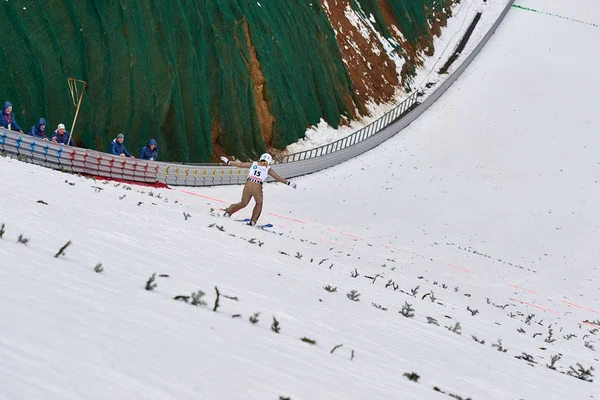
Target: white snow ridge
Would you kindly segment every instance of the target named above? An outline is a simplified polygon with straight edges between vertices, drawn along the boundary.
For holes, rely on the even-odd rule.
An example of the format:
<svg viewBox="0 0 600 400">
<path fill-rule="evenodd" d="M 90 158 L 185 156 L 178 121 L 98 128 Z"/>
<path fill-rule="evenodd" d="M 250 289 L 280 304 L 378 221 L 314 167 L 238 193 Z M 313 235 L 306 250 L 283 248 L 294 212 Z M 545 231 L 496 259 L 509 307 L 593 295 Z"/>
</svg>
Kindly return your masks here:
<svg viewBox="0 0 600 400">
<path fill-rule="evenodd" d="M 250 399 L 333 400 L 414 399 L 531 400 L 599 398 L 600 307 L 599 292 L 600 117 L 596 97 L 600 90 L 596 76 L 598 28 L 574 20 L 600 21 L 600 8 L 596 2 L 523 0 L 517 4 L 537 11 L 513 8 L 488 45 L 445 95 L 406 130 L 368 153 L 326 171 L 295 179 L 297 190 L 278 184 L 265 184 L 265 206 L 259 222 L 275 225 L 263 230 L 235 221 L 250 215 L 252 204 L 231 218 L 218 218 L 209 212 L 239 200 L 241 186 L 159 189 L 93 180 L 0 157 L 0 399 L 95 399 Z"/>
</svg>

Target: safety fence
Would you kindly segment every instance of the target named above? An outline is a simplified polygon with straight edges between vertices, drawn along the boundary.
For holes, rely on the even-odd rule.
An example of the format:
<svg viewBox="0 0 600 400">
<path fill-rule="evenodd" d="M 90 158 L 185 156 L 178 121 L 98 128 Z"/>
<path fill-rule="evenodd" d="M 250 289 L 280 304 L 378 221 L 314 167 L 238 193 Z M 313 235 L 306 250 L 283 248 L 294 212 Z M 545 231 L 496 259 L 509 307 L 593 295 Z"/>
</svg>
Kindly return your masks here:
<svg viewBox="0 0 600 400">
<path fill-rule="evenodd" d="M 188 164 L 147 161 L 117 156 L 92 150 L 61 145 L 0 128 L 0 153 L 5 156 L 14 156 L 22 161 L 54 169 L 93 176 L 151 184 L 162 183 L 169 185 L 194 186 L 205 186 L 239 184 L 245 182 L 247 170 L 216 164 Z M 287 179 L 316 172 L 336 165 L 349 160 L 372 149 L 397 134 L 429 108 L 456 80 L 484 47 L 510 9 L 515 0 L 508 0 L 507 5 L 490 29 L 475 48 L 446 80 L 423 101 L 419 102 L 416 90 L 399 105 L 379 119 L 350 135 L 320 147 L 280 157 L 276 161 L 276 172 Z"/>
<path fill-rule="evenodd" d="M 417 104 L 417 91 L 415 91 L 392 110 L 388 112 L 378 119 L 348 136 L 342 138 L 330 143 L 323 145 L 319 147 L 287 155 L 280 156 L 275 159 L 275 164 L 294 162 L 322 156 L 332 153 L 361 142 L 379 132 L 385 127 L 391 124 L 408 112 Z"/>
</svg>

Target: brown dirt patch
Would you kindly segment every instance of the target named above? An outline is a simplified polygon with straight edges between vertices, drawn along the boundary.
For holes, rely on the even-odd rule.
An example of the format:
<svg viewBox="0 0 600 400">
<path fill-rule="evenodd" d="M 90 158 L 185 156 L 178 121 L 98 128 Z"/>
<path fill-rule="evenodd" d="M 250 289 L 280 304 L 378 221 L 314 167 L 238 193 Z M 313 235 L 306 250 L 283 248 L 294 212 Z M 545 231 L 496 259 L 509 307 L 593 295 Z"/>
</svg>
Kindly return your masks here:
<svg viewBox="0 0 600 400">
<path fill-rule="evenodd" d="M 252 43 L 249 31 L 248 23 L 244 19 L 244 31 L 250 54 L 250 62 L 249 69 L 251 73 L 251 79 L 253 86 L 254 98 L 263 140 L 266 146 L 272 145 L 273 129 L 275 118 L 272 114 L 267 99 L 268 99 L 267 82 L 262 72 L 261 65 L 256 52 L 255 48 Z"/>
<path fill-rule="evenodd" d="M 354 84 L 360 103 L 358 107 L 365 113 L 364 104 L 370 100 L 380 103 L 390 101 L 399 83 L 395 65 L 389 57 L 373 32 L 369 31 L 368 38 L 363 37 L 357 28 L 353 25 L 344 13 L 349 5 L 349 0 L 327 0 L 329 8 L 322 6 L 336 34 L 336 39 L 351 78 Z M 348 96 L 348 100 L 352 104 L 351 96 Z"/>
</svg>

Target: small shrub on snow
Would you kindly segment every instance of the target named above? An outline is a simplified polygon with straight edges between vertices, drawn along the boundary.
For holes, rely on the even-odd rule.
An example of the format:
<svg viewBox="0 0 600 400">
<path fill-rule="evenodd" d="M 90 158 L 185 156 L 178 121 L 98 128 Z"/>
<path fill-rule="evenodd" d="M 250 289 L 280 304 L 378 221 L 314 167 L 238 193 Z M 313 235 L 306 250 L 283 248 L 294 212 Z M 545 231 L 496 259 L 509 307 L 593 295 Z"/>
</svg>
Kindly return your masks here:
<svg viewBox="0 0 600 400">
<path fill-rule="evenodd" d="M 347 293 L 347 296 L 350 300 L 355 301 L 360 301 L 359 296 L 360 298 L 361 294 L 355 290 L 351 290 L 351 291 Z"/>
<path fill-rule="evenodd" d="M 197 292 L 191 294 L 191 304 L 195 306 L 205 306 L 208 304 L 202 299 L 205 294 L 202 290 L 198 290 Z"/>
<path fill-rule="evenodd" d="M 332 293 L 337 291 L 337 287 L 333 287 L 329 284 L 324 287 L 325 290 Z"/>
<path fill-rule="evenodd" d="M 276 333 L 279 333 L 281 329 L 279 321 L 274 317 L 273 316 L 273 321 L 271 326 L 271 330 Z"/>
<path fill-rule="evenodd" d="M 497 343 L 490 345 L 493 347 L 497 348 L 498 351 L 506 353 L 508 349 L 503 347 L 501 339 L 498 339 Z"/>
<path fill-rule="evenodd" d="M 411 318 L 415 316 L 414 311 L 415 311 L 412 307 L 412 305 L 406 302 L 405 303 L 401 311 L 400 312 L 402 315 L 408 318 Z"/>
<path fill-rule="evenodd" d="M 556 365 L 555 367 L 556 362 L 560 360 L 562 357 L 562 356 L 559 352 L 559 354 L 551 356 L 550 362 L 551 363 L 546 365 L 549 369 L 556 370 Z"/>
<path fill-rule="evenodd" d="M 96 273 L 100 273 L 103 272 L 104 269 L 103 268 L 102 263 L 98 263 L 94 268 L 94 270 Z"/>
<path fill-rule="evenodd" d="M 30 239 L 25 237 L 21 234 L 20 234 L 17 240 L 18 243 L 21 243 L 26 245 L 30 240 Z"/>
<path fill-rule="evenodd" d="M 259 317 L 261 313 L 260 312 L 256 312 L 258 313 L 254 313 L 251 317 L 250 315 L 249 320 L 252 324 L 255 324 L 259 322 Z"/>
<path fill-rule="evenodd" d="M 302 336 L 301 341 L 308 343 L 312 345 L 315 345 L 316 344 L 316 340 L 305 337 L 303 337 Z"/>
<path fill-rule="evenodd" d="M 472 316 L 474 316 L 478 314 L 480 312 L 476 309 L 472 309 L 468 306 L 467 305 L 467 309 L 470 313 L 471 311 Z"/>
<path fill-rule="evenodd" d="M 461 330 L 462 328 L 459 322 L 456 322 L 454 326 L 446 326 L 446 328 L 450 331 L 459 335 L 463 334 L 461 332 Z"/>
<path fill-rule="evenodd" d="M 585 369 L 580 363 L 577 363 L 577 369 L 570 365 L 567 375 L 575 377 L 581 380 L 583 380 L 589 382 L 593 382 L 593 373 L 594 369 L 592 365 L 589 369 Z"/>
<path fill-rule="evenodd" d="M 420 376 L 414 372 L 410 372 L 412 373 L 404 373 L 403 376 L 407 377 L 410 381 L 417 382 L 420 378 Z"/>
</svg>

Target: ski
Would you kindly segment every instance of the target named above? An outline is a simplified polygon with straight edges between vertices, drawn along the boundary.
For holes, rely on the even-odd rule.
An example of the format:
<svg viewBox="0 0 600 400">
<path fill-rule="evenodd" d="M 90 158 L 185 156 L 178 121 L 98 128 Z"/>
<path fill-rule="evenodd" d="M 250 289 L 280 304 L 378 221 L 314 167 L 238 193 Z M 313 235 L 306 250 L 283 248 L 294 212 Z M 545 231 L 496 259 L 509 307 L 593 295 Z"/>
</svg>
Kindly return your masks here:
<svg viewBox="0 0 600 400">
<path fill-rule="evenodd" d="M 269 223 L 265 223 L 267 224 L 258 224 L 254 226 L 261 229 L 269 228 L 273 228 L 271 227 L 275 226 Z M 238 219 L 235 221 L 242 222 L 243 222 L 247 224 L 252 220 L 248 218 L 244 218 L 246 219 Z"/>
</svg>

